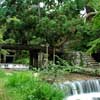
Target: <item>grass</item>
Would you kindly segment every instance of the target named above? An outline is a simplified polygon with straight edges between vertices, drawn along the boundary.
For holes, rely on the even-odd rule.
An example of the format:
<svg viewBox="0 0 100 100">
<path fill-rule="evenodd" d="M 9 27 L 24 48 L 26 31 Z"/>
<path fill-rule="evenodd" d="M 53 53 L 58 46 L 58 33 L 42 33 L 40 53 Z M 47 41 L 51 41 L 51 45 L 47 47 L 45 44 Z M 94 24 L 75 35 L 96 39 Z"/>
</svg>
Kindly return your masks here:
<svg viewBox="0 0 100 100">
<path fill-rule="evenodd" d="M 5 76 L 6 76 L 4 70 L 1 70 L 0 68 L 0 100 L 10 100 L 9 96 L 8 96 L 6 91 L 4 87 L 5 79 L 6 81 Z"/>
<path fill-rule="evenodd" d="M 33 77 L 33 73 L 30 71 L 25 71 L 21 72 L 23 71 L 18 72 L 16 71 L 10 73 L 8 72 L 3 71 L 5 70 L 0 70 L 0 100 L 63 100 L 64 96 L 63 92 L 59 89 L 59 88 L 47 83 L 48 82 L 43 81 L 40 79 L 36 77 Z"/>
</svg>

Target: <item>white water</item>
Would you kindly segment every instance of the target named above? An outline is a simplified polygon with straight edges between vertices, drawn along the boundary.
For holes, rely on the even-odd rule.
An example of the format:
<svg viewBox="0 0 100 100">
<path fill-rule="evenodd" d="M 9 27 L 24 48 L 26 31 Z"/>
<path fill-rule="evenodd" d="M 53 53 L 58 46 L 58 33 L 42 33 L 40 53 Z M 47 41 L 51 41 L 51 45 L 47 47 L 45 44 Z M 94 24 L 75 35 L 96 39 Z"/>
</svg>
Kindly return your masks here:
<svg viewBox="0 0 100 100">
<path fill-rule="evenodd" d="M 0 68 L 6 69 L 10 69 L 21 70 L 28 70 L 29 68 L 29 66 L 28 65 L 20 64 L 16 64 L 4 63 L 0 63 Z"/>
<path fill-rule="evenodd" d="M 100 79 L 96 80 L 98 79 L 94 80 L 87 80 L 79 81 L 69 82 L 65 82 L 61 84 L 59 84 L 62 90 L 63 89 L 65 92 L 66 98 L 63 100 L 100 100 Z"/>
<path fill-rule="evenodd" d="M 78 95 L 70 96 L 69 97 L 64 99 L 65 100 L 100 100 L 100 93 L 88 93 L 86 94 L 82 94 Z"/>
</svg>

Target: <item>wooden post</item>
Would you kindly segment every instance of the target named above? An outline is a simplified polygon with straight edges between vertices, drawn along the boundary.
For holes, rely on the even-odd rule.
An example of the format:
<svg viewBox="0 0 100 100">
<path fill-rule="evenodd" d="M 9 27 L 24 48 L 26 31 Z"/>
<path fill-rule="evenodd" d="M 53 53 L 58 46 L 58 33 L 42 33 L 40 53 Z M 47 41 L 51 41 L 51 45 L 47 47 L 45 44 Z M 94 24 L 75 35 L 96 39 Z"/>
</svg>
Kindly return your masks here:
<svg viewBox="0 0 100 100">
<path fill-rule="evenodd" d="M 53 62 L 55 65 L 55 46 L 53 49 Z"/>
<path fill-rule="evenodd" d="M 47 42 L 46 46 L 46 50 L 47 62 L 47 67 L 48 65 L 48 54 L 49 56 L 48 52 L 49 54 L 48 50 L 49 44 Z"/>
</svg>

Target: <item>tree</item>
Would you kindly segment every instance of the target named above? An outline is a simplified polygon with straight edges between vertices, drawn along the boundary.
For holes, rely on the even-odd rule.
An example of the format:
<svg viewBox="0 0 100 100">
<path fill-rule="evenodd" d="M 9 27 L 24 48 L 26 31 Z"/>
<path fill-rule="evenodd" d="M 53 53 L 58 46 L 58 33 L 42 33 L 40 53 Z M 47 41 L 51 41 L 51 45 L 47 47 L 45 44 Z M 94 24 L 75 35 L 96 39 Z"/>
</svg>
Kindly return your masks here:
<svg viewBox="0 0 100 100">
<path fill-rule="evenodd" d="M 39 7 L 40 1 L 34 0 L 7 0 L 9 1 L 4 1 L 1 5 L 0 11 L 2 14 L 0 22 L 7 27 L 4 33 L 3 34 L 3 39 L 8 42 L 6 43 L 19 44 L 28 45 L 29 43 L 34 44 L 34 37 L 36 37 L 37 42 L 39 37 L 41 39 L 40 43 L 43 42 L 47 43 L 46 42 L 50 44 L 50 46 L 57 46 L 57 47 L 61 46 L 66 39 L 73 36 L 75 31 L 75 27 L 74 26 L 76 22 L 75 18 L 78 19 L 76 12 L 77 8 L 75 5 L 76 5 L 76 3 L 70 0 L 66 1 L 58 1 L 58 4 L 53 1 L 47 1 L 49 0 L 43 1 L 45 4 L 46 5 L 42 8 Z M 41 38 L 42 36 L 42 40 Z M 58 6 L 59 5 L 61 6 Z"/>
<path fill-rule="evenodd" d="M 3 1 L 0 5 L 0 23 L 1 23 L 0 27 L 1 31 L 3 29 L 1 27 L 5 28 L 5 31 L 3 31 L 1 37 L 2 37 L 1 41 L 7 41 L 4 43 L 17 44 L 28 45 L 41 44 L 45 43 L 44 44 L 48 43 L 53 47 L 60 47 L 67 41 L 72 40 L 76 39 L 74 40 L 80 39 L 81 43 L 80 41 L 81 44 L 75 47 L 78 47 L 77 50 L 83 50 L 83 49 L 87 50 L 88 46 L 86 45 L 91 41 L 97 39 L 95 38 L 91 38 L 95 35 L 92 34 L 94 33 L 98 36 L 97 29 L 95 26 L 98 27 L 95 25 L 96 21 L 95 22 L 96 18 L 98 22 L 99 19 L 94 17 L 93 26 L 94 28 L 92 28 L 92 22 L 87 21 L 85 24 L 84 21 L 80 16 L 80 12 L 85 6 L 87 14 L 88 13 L 91 13 L 92 11 L 99 10 L 99 5 L 95 6 L 94 3 L 97 3 L 93 0 L 68 0 L 58 0 L 56 3 L 55 0 L 42 0 L 42 3 L 45 5 L 41 8 L 40 6 L 41 0 L 6 0 L 8 1 Z M 31 55 L 31 50 L 29 50 L 30 52 L 30 57 Z M 86 40 L 83 42 L 84 38 Z M 96 31 L 94 31 L 95 29 L 96 29 Z"/>
</svg>

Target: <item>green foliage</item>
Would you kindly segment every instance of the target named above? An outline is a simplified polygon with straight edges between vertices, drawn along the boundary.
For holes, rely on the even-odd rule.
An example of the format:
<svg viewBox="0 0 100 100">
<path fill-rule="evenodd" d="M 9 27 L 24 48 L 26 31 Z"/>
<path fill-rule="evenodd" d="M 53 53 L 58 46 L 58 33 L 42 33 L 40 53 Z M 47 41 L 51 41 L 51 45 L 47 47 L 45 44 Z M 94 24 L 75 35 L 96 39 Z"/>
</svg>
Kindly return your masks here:
<svg viewBox="0 0 100 100">
<path fill-rule="evenodd" d="M 6 38 L 5 43 L 10 44 L 15 44 L 15 40 L 10 38 L 8 39 L 7 40 Z"/>
<path fill-rule="evenodd" d="M 77 26 L 75 27 L 76 31 L 77 32 L 72 34 L 74 34 L 72 40 L 70 39 L 67 44 L 69 45 L 66 45 L 66 49 L 68 46 L 70 50 L 73 50 L 82 51 L 86 52 L 88 48 L 89 48 L 87 44 L 94 39 L 98 37 L 97 36 L 100 34 L 94 31 L 93 30 L 93 24 L 89 22 L 84 23 L 84 21 L 82 19 L 74 21 L 76 20 L 73 19 L 72 25 L 73 25 Z"/>
<path fill-rule="evenodd" d="M 0 69 L 0 78 L 5 76 L 5 74 L 4 70 Z"/>
<path fill-rule="evenodd" d="M 27 0 L 19 0 L 21 1 L 17 1 L 17 4 L 14 0 L 14 2 L 10 1 L 3 2 L 2 6 L 5 6 L 6 9 L 4 9 L 5 14 L 3 15 L 4 19 L 6 16 L 6 19 L 4 23 L 1 24 L 4 24 L 5 22 L 6 27 L 6 31 L 7 37 L 4 33 L 4 35 L 7 39 L 10 38 L 14 39 L 16 43 L 25 44 L 34 44 L 39 42 L 40 43 L 41 36 L 43 38 L 41 39 L 47 40 L 44 42 L 48 42 L 50 45 L 54 46 L 58 43 L 63 41 L 60 39 L 63 37 L 70 37 L 74 34 L 69 35 L 73 30 L 73 26 L 76 26 L 71 24 L 74 22 L 72 21 L 79 18 L 75 17 L 79 15 L 76 12 L 80 13 L 77 10 L 77 4 L 78 6 L 84 2 L 73 1 L 69 0 L 65 2 L 65 0 L 61 1 L 58 1 L 58 5 L 53 1 L 45 0 L 47 1 L 43 0 L 43 1 L 45 4 L 44 8 L 40 8 L 36 7 L 36 4 L 39 4 L 40 1 L 32 0 L 31 1 Z M 33 37 L 36 36 L 36 41 L 34 41 Z M 64 3 L 62 6 L 62 2 L 64 2 Z M 54 11 L 49 11 L 52 9 Z M 14 5 L 16 6 L 12 6 L 12 4 Z M 59 42 L 56 43 L 56 41 L 57 41 Z M 2 7 L 1 7 L 2 9 L 4 8 Z M 49 12 L 49 14 L 46 13 Z M 37 38 L 39 37 L 40 39 Z M 80 7 L 79 8 L 80 10 Z M 10 17 L 7 17 L 8 16 Z M 2 23 L 2 20 L 1 21 Z"/>
<path fill-rule="evenodd" d="M 40 37 L 32 36 L 32 38 L 29 42 L 29 44 L 34 45 L 39 45 L 43 43 L 44 41 L 45 43 L 45 39 L 44 39 Z"/>
<path fill-rule="evenodd" d="M 22 73 L 17 74 L 19 73 L 13 73 L 13 76 L 9 76 L 8 79 L 8 81 L 7 86 L 16 87 L 18 87 L 24 83 L 26 83 L 29 79 L 29 75 L 26 75 L 26 74 L 22 72 Z"/>
<path fill-rule="evenodd" d="M 0 55 L 1 54 L 5 55 L 8 54 L 7 50 L 1 49 L 0 51 Z"/>
<path fill-rule="evenodd" d="M 98 0 L 87 0 L 89 1 L 88 4 L 88 5 L 92 7 L 98 11 L 100 10 L 100 2 L 99 4 L 100 1 Z"/>
<path fill-rule="evenodd" d="M 100 38 L 97 39 L 92 41 L 87 45 L 91 47 L 88 49 L 87 53 L 92 54 L 98 52 L 100 49 Z"/>
<path fill-rule="evenodd" d="M 93 30 L 99 30 L 100 26 L 100 13 L 99 13 L 95 16 L 94 17 L 92 21 L 93 25 Z"/>
<path fill-rule="evenodd" d="M 6 26 L 5 25 L 1 25 L 3 26 L 0 26 L 0 44 L 3 43 L 4 43 L 3 36 L 3 35 L 6 30 Z"/>
<path fill-rule="evenodd" d="M 20 58 L 14 61 L 16 62 L 13 63 L 22 64 L 29 64 L 29 58 Z"/>
<path fill-rule="evenodd" d="M 70 64 L 65 60 L 61 58 L 57 57 L 58 59 L 58 63 L 61 68 L 61 69 L 64 73 L 68 73 L 79 72 L 80 70 L 81 69 L 77 69 L 82 67 L 81 65 L 81 67 L 76 65 L 72 65 Z M 59 67 L 58 68 L 59 70 Z"/>
<path fill-rule="evenodd" d="M 44 44 L 49 42 L 50 46 L 56 47 L 60 47 L 61 46 L 67 41 L 74 40 L 80 40 L 80 43 L 79 41 L 75 44 L 77 45 L 72 45 L 72 49 L 76 50 L 80 50 L 85 51 L 89 48 L 87 45 L 89 42 L 94 40 L 100 37 L 99 32 L 99 27 L 100 27 L 99 23 L 100 18 L 99 13 L 93 18 L 92 17 L 94 16 L 91 16 L 92 22 L 90 21 L 86 21 L 84 24 L 84 18 L 83 20 L 80 16 L 80 10 L 82 10 L 85 6 L 89 6 L 89 7 L 97 10 L 98 13 L 99 11 L 100 6 L 99 0 L 58 0 L 58 3 L 55 3 L 55 0 L 43 0 L 41 1 L 45 4 L 43 8 L 39 7 L 39 2 L 40 4 L 41 0 L 19 0 L 15 1 L 11 0 L 4 0 L 0 6 L 0 44 L 4 43 L 8 43 L 28 45 L 32 45 L 36 44 L 40 45 L 44 43 Z M 24 60 L 20 61 L 24 63 L 27 62 L 28 64 L 28 61 Z M 96 44 L 93 48 L 97 49 L 98 48 Z M 88 10 L 92 11 L 89 9 L 88 9 Z M 64 39 L 66 40 L 65 42 Z"/>
<path fill-rule="evenodd" d="M 15 17 L 11 17 L 13 18 L 8 18 L 7 21 L 8 27 L 16 30 L 17 29 L 18 29 L 22 28 L 23 22 L 19 19 Z"/>
<path fill-rule="evenodd" d="M 29 62 L 29 56 L 28 58 L 29 52 L 26 50 L 21 50 L 23 51 L 19 51 L 16 53 L 16 57 L 13 63 L 18 64 L 27 64 L 28 66 Z"/>
<path fill-rule="evenodd" d="M 61 100 L 63 99 L 63 95 L 62 91 L 61 91 L 56 87 L 40 80 L 41 79 L 34 78 L 31 73 L 19 72 L 18 73 L 14 73 L 13 75 L 8 77 L 8 80 L 6 84 L 6 89 L 7 89 L 9 93 L 12 93 L 9 95 L 16 95 L 15 97 L 11 96 L 13 97 L 12 100 L 17 100 L 15 99 L 24 100 Z M 19 96 L 21 97 L 18 97 Z"/>
<path fill-rule="evenodd" d="M 75 0 L 75 1 L 77 5 L 77 9 L 83 9 L 85 5 L 86 5 L 88 0 Z"/>
<path fill-rule="evenodd" d="M 78 72 L 81 72 L 81 68 L 84 66 L 71 65 L 70 63 L 63 59 L 58 57 L 59 56 L 56 56 L 57 60 L 58 61 L 54 64 L 53 62 L 49 62 L 48 66 L 45 68 L 40 69 L 42 68 L 39 69 L 33 69 L 33 71 L 44 74 L 46 74 L 46 75 L 54 77 L 55 80 L 56 76 L 58 78 L 63 75 L 66 74 Z"/>
</svg>

